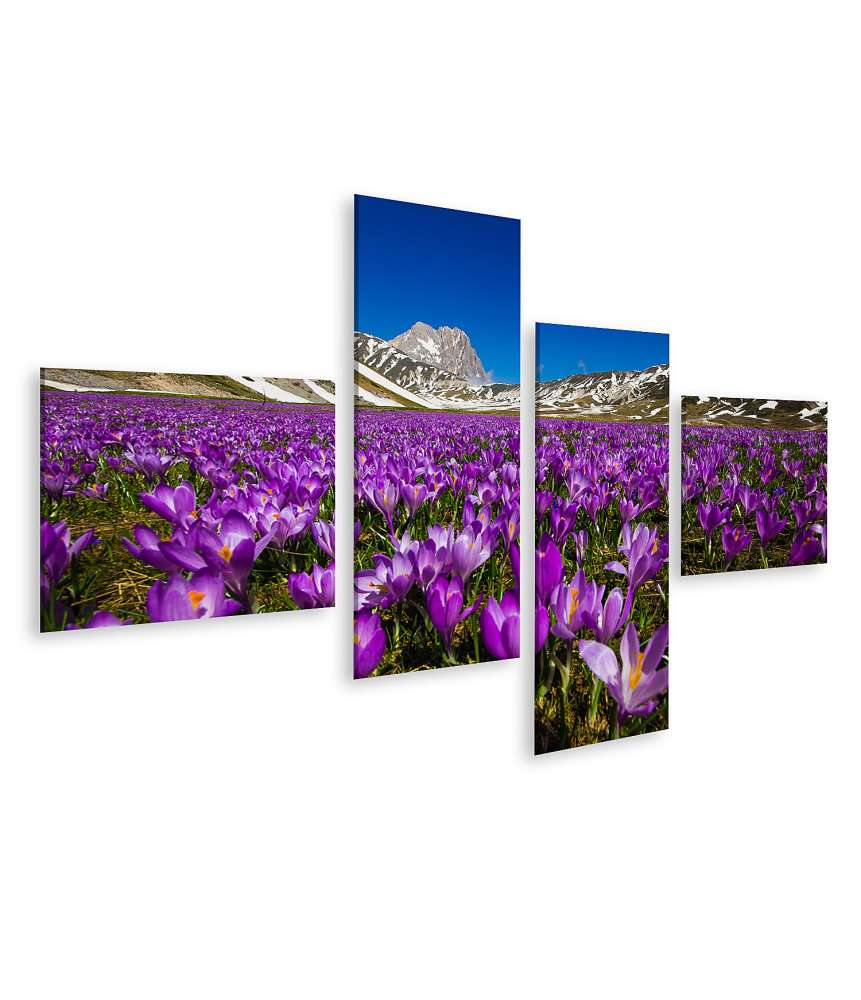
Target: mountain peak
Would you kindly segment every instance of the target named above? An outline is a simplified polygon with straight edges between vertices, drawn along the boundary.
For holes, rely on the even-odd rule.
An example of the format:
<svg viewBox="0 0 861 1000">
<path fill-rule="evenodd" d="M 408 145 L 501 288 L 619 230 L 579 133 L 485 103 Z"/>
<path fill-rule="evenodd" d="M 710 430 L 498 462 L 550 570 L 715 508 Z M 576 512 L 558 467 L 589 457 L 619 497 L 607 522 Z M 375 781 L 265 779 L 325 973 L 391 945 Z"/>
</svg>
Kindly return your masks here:
<svg viewBox="0 0 861 1000">
<path fill-rule="evenodd" d="M 391 340 L 389 344 L 413 360 L 432 365 L 442 370 L 461 376 L 466 379 L 476 378 L 483 379 L 487 374 L 465 331 L 457 327 L 442 326 L 435 328 L 425 322 L 418 321 L 407 330 Z"/>
<path fill-rule="evenodd" d="M 428 324 L 422 321 L 417 321 L 404 333 L 423 334 L 431 334 L 435 332 L 435 328 Z M 404 334 L 399 335 L 403 336 Z"/>
</svg>

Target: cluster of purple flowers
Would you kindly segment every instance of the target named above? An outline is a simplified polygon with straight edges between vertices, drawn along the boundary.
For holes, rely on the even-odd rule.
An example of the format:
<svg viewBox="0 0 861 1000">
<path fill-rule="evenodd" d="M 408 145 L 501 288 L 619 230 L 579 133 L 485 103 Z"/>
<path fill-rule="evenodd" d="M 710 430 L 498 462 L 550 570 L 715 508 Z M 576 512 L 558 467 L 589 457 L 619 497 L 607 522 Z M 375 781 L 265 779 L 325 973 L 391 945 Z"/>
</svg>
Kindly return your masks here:
<svg viewBox="0 0 861 1000">
<path fill-rule="evenodd" d="M 819 562 L 827 559 L 827 433 L 823 431 L 799 431 L 738 427 L 705 427 L 684 425 L 682 437 L 682 494 L 683 508 L 682 573 L 693 573 Z"/>
<path fill-rule="evenodd" d="M 519 656 L 519 442 L 517 418 L 361 411 L 357 415 L 355 470 L 356 544 L 354 666 L 356 677 L 366 677 L 378 668 L 387 651 L 398 661 L 394 669 L 411 669 L 414 661 L 427 665 Z M 472 650 L 465 649 L 462 625 L 468 622 L 473 639 Z"/>
<path fill-rule="evenodd" d="M 615 728 L 634 716 L 645 717 L 653 714 L 668 686 L 668 667 L 664 664 L 668 643 L 666 592 L 661 586 L 668 557 L 668 430 L 666 426 L 548 420 L 538 422 L 536 518 L 536 727 L 544 732 L 542 750 L 570 746 L 567 725 L 570 690 L 576 686 L 572 671 L 587 669 L 593 680 L 592 697 L 595 705 L 604 687 L 615 705 Z M 648 587 L 659 595 L 659 611 L 642 612 L 637 598 Z M 643 651 L 636 621 L 647 620 L 652 629 Z M 555 705 L 555 736 L 545 736 L 552 727 L 545 717 L 551 702 Z"/>
<path fill-rule="evenodd" d="M 43 629 L 214 617 L 265 610 L 255 592 L 255 575 L 262 575 L 288 593 L 295 608 L 332 606 L 335 592 L 334 499 L 334 421 L 331 409 L 241 402 L 45 392 L 42 401 L 41 470 L 43 516 L 41 574 Z M 85 522 L 95 500 L 102 506 L 99 524 L 116 522 L 122 547 L 141 564 L 156 571 L 142 607 L 125 609 L 126 620 L 88 604 L 79 566 L 81 552 L 98 541 L 88 530 L 72 543 L 67 521 Z M 101 551 L 89 571 L 98 578 L 98 561 L 109 557 Z M 146 513 L 149 523 L 132 521 Z"/>
</svg>

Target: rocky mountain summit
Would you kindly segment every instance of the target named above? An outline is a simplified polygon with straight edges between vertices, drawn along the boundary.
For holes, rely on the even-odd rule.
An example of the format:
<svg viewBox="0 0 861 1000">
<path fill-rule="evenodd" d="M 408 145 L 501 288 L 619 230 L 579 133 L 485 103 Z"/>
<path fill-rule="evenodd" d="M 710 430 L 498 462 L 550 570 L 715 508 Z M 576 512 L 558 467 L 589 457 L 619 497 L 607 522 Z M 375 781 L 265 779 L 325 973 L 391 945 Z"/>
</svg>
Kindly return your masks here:
<svg viewBox="0 0 861 1000">
<path fill-rule="evenodd" d="M 468 336 L 463 330 L 457 327 L 442 326 L 435 328 L 424 322 L 416 322 L 406 331 L 392 339 L 389 344 L 408 357 L 414 360 L 460 376 L 467 380 L 485 380 L 487 373 Z"/>
</svg>

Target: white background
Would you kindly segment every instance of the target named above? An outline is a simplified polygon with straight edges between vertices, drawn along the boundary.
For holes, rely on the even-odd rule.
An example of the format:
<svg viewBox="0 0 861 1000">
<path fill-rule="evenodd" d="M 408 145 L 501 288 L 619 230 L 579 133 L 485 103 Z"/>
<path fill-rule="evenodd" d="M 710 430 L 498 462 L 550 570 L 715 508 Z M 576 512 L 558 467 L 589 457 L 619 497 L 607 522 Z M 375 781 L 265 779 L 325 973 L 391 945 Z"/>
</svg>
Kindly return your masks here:
<svg viewBox="0 0 861 1000">
<path fill-rule="evenodd" d="M 843 997 L 857 989 L 858 789 L 857 507 L 858 176 L 858 32 L 850 4 L 751 3 L 558 6 L 450 3 L 321 5 L 174 3 L 9 4 L 1 26 L 4 417 L 3 561 L 4 659 L 0 681 L 1 993 L 17 998 L 362 997 Z M 338 611 L 42 637 L 36 634 L 36 378 L 39 365 L 338 377 L 345 405 L 339 409 L 339 529 L 350 528 L 350 450 L 351 196 L 354 191 L 523 218 L 523 381 L 531 380 L 535 320 L 671 331 L 672 397 L 687 392 L 830 400 L 829 566 L 674 582 L 671 732 L 535 760 L 531 755 L 531 661 L 352 684 L 344 533 Z"/>
</svg>

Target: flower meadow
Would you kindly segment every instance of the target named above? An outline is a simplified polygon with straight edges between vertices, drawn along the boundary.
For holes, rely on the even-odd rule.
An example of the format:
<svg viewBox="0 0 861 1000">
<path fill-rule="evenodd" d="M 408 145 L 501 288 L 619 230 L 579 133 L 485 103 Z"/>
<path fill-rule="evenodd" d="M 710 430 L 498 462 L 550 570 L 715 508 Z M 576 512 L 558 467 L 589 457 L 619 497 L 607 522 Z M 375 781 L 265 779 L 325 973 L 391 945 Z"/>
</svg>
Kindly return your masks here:
<svg viewBox="0 0 861 1000">
<path fill-rule="evenodd" d="M 535 750 L 540 753 L 668 728 L 668 483 L 669 473 L 668 424 L 658 424 L 541 419 L 536 424 L 536 633 Z"/>
<path fill-rule="evenodd" d="M 355 419 L 355 589 L 354 672 L 356 677 L 397 673 L 519 656 L 519 417 L 357 409 Z"/>
<path fill-rule="evenodd" d="M 682 574 L 698 574 L 825 562 L 827 557 L 827 431 L 770 429 L 729 426 L 682 425 Z"/>
<path fill-rule="evenodd" d="M 41 400 L 41 505 L 40 558 L 41 630 L 52 631 L 332 606 L 335 592 L 334 499 L 334 408 L 250 401 L 43 390 Z"/>
</svg>

